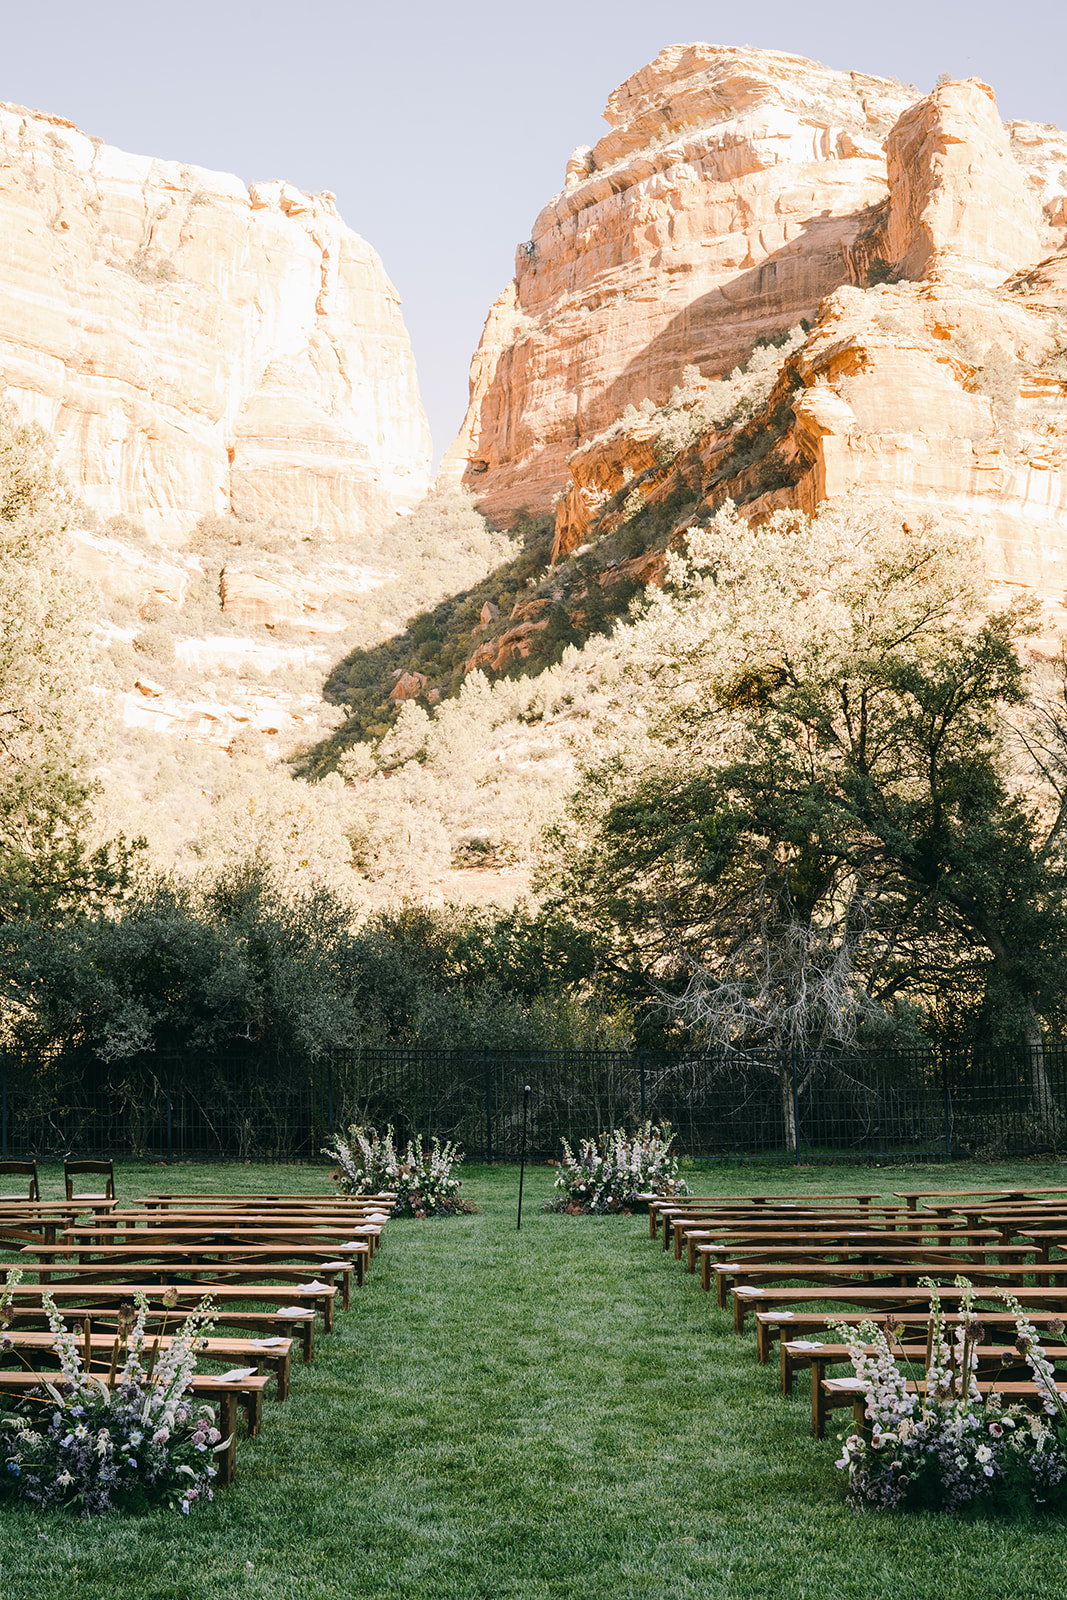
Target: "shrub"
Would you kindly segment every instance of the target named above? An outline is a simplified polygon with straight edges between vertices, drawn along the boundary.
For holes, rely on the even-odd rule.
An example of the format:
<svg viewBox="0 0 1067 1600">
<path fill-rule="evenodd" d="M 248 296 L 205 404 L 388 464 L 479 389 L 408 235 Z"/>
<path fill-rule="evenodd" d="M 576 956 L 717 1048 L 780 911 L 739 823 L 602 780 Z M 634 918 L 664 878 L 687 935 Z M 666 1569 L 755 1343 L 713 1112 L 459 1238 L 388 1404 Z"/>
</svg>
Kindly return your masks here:
<svg viewBox="0 0 1067 1600">
<path fill-rule="evenodd" d="M 564 1153 L 554 1184 L 559 1193 L 545 1205 L 545 1210 L 566 1211 L 576 1214 L 615 1212 L 632 1207 L 641 1193 L 669 1196 L 687 1192 L 687 1185 L 678 1176 L 678 1158 L 667 1154 L 673 1139 L 669 1124 L 654 1125 L 648 1120 L 631 1138 L 621 1129 L 582 1141 L 576 1156 L 566 1140 L 562 1141 Z"/>
<path fill-rule="evenodd" d="M 153 622 L 141 630 L 132 641 L 133 650 L 165 666 L 173 666 L 176 661 L 176 647 L 173 635 L 159 623 Z"/>
<path fill-rule="evenodd" d="M 409 1141 L 402 1157 L 396 1149 L 392 1124 L 382 1136 L 374 1129 L 351 1125 L 348 1140 L 336 1135 L 333 1144 L 322 1151 L 338 1163 L 332 1176 L 344 1194 L 359 1195 L 393 1192 L 392 1215 L 411 1215 L 419 1218 L 473 1211 L 474 1207 L 460 1196 L 460 1181 L 453 1171 L 464 1159 L 458 1147 L 447 1141 L 443 1146 L 435 1136 L 428 1151 L 421 1136 Z"/>
</svg>

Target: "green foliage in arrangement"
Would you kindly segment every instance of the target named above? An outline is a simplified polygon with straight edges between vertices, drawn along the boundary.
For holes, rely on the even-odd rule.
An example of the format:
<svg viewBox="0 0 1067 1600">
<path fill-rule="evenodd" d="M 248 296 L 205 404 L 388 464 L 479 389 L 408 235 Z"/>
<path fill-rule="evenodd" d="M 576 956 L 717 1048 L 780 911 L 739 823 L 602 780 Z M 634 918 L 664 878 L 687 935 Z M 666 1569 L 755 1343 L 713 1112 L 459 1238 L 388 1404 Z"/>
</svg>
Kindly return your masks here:
<svg viewBox="0 0 1067 1600">
<path fill-rule="evenodd" d="M 849 1501 L 857 1509 L 963 1511 L 1062 1511 L 1067 1503 L 1067 1412 L 1055 1369 L 1021 1303 L 1005 1289 L 994 1291 L 1015 1318 L 1016 1339 L 1001 1355 L 1001 1376 L 1014 1375 L 1018 1368 L 1036 1385 L 1043 1407 L 1037 1415 L 1018 1403 L 1006 1405 L 993 1382 L 983 1395 L 976 1380 L 984 1331 L 969 1280 L 957 1277 L 956 1286 L 964 1290 L 960 1321 L 954 1330 L 947 1329 L 936 1292 L 931 1297 L 931 1321 L 925 1366 L 915 1369 L 894 1337 L 894 1330 L 866 1321 L 858 1326 L 829 1322 L 848 1349 L 854 1370 L 864 1386 L 865 1418 L 862 1428 L 846 1437 L 837 1467 L 847 1473 Z M 1062 1340 L 1063 1320 L 1049 1327 Z M 936 1291 L 932 1278 L 920 1281 Z"/>
<path fill-rule="evenodd" d="M 422 1135 L 409 1140 L 402 1154 L 397 1149 L 392 1125 L 382 1134 L 375 1129 L 351 1125 L 346 1138 L 338 1133 L 322 1152 L 337 1164 L 331 1175 L 342 1193 L 352 1195 L 376 1195 L 388 1192 L 394 1197 L 385 1215 L 424 1218 L 468 1213 L 476 1209 L 460 1195 L 461 1181 L 457 1172 L 464 1156 L 455 1144 L 434 1137 L 428 1147 Z"/>
<path fill-rule="evenodd" d="M 656 1126 L 648 1119 L 631 1137 L 623 1128 L 601 1133 L 597 1139 L 582 1139 L 576 1155 L 567 1140 L 562 1140 L 563 1156 L 558 1164 L 554 1196 L 543 1209 L 576 1214 L 614 1213 L 634 1207 L 642 1196 L 671 1196 L 689 1193 L 687 1183 L 679 1177 L 679 1158 L 669 1153 L 674 1136 L 668 1123 Z"/>
<path fill-rule="evenodd" d="M 211 1333 L 213 1303 L 208 1296 L 183 1320 L 164 1351 L 146 1336 L 147 1296 L 135 1290 L 129 1318 L 122 1311 L 108 1381 L 85 1369 L 75 1336 L 67 1329 L 47 1289 L 42 1296 L 60 1369 L 42 1392 L 0 1402 L 0 1503 L 21 1501 L 39 1510 L 62 1510 L 87 1518 L 160 1506 L 187 1516 L 195 1504 L 211 1502 L 217 1470 L 213 1458 L 224 1449 L 211 1406 L 195 1406 L 189 1393 L 200 1340 Z M 2 1321 L 6 1288 L 0 1295 L 0 1325 Z M 22 1274 L 16 1268 L 8 1282 L 16 1284 Z"/>
</svg>

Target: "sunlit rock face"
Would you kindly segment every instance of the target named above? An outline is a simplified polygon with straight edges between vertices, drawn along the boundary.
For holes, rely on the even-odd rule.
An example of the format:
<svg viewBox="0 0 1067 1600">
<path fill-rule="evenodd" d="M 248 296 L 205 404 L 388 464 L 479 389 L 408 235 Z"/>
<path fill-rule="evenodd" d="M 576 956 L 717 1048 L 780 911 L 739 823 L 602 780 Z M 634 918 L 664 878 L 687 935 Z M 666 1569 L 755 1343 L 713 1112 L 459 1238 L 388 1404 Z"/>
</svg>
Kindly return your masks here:
<svg viewBox="0 0 1067 1600">
<path fill-rule="evenodd" d="M 282 181 L 246 186 L 234 176 L 123 153 L 87 136 L 64 120 L 6 105 L 0 109 L 0 372 L 11 400 L 53 432 L 69 479 L 84 502 L 103 516 L 134 516 L 154 535 L 176 542 L 205 514 L 230 512 L 253 519 L 278 518 L 301 530 L 360 536 L 426 491 L 431 447 L 398 298 L 375 251 L 343 223 L 329 194 L 305 195 Z"/>
<path fill-rule="evenodd" d="M 472 363 L 470 411 L 442 470 L 473 488 L 486 512 L 508 519 L 522 505 L 540 512 L 565 495 L 557 555 L 580 542 L 587 519 L 576 499 L 590 487 L 573 479 L 571 459 L 630 405 L 665 401 L 689 364 L 708 377 L 728 374 L 762 340 L 819 316 L 819 307 L 835 290 L 885 276 L 937 282 L 943 293 L 991 288 L 1067 243 L 1067 137 L 1032 123 L 1001 124 L 990 88 L 975 81 L 943 84 L 929 97 L 890 80 L 831 71 L 796 56 L 699 44 L 671 46 L 614 92 L 604 113 L 611 129 L 597 145 L 574 152 L 562 191 L 545 207 L 517 256 L 515 278 L 492 308 Z M 619 458 L 619 475 L 638 470 L 617 438 L 607 452 Z M 612 479 L 605 469 L 595 487 L 600 494 Z M 580 471 L 597 464 L 597 446 Z"/>
<path fill-rule="evenodd" d="M 594 147 L 574 152 L 563 189 L 542 211 L 516 259 L 516 278 L 492 309 L 471 371 L 471 408 L 445 468 L 464 477 L 490 513 L 507 514 L 523 503 L 543 509 L 566 480 L 566 459 L 581 442 L 614 420 L 628 403 L 665 400 L 688 362 L 718 374 L 743 361 L 758 340 L 813 316 L 822 297 L 848 278 L 845 251 L 866 223 L 865 210 L 886 197 L 885 135 L 916 94 L 888 80 L 830 71 L 793 55 L 693 44 L 670 47 L 613 93 L 604 114 L 611 129 Z"/>
</svg>

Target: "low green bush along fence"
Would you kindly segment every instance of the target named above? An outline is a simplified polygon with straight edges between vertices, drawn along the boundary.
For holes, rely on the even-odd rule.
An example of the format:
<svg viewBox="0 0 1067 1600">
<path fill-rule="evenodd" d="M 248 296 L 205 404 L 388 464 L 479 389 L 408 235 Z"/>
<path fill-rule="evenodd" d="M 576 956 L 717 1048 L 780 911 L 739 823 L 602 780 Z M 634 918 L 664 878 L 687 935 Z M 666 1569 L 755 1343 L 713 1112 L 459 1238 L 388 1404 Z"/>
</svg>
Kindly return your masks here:
<svg viewBox="0 0 1067 1600">
<path fill-rule="evenodd" d="M 532 1159 L 558 1158 L 561 1143 L 649 1120 L 671 1122 L 679 1154 L 712 1159 L 927 1161 L 1054 1154 L 1067 1147 L 1067 1045 L 1040 1049 L 843 1055 L 764 1051 L 699 1054 L 609 1051 L 520 1053 L 421 1048 L 355 1049 L 312 1063 L 279 1058 L 251 1047 L 222 1056 L 156 1053 L 109 1063 L 68 1056 L 48 1060 L 0 1051 L 0 1158 L 99 1154 L 160 1159 L 316 1161 L 332 1132 L 355 1122 L 396 1129 L 398 1141 L 419 1134 L 457 1141 L 471 1161 L 517 1161 L 522 1141 L 525 1085 L 529 1085 L 527 1151 Z"/>
</svg>

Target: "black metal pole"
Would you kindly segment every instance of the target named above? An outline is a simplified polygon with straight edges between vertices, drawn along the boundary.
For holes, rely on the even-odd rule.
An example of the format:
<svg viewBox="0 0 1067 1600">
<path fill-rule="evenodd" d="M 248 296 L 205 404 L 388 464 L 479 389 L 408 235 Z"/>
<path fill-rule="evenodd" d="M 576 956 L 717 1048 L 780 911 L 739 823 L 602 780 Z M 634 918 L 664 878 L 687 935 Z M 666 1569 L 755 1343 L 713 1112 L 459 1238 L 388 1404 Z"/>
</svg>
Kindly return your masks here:
<svg viewBox="0 0 1067 1600">
<path fill-rule="evenodd" d="M 791 1051 L 793 1112 L 794 1132 L 795 1164 L 800 1165 L 800 1134 L 799 1101 L 797 1063 L 797 1049 L 794 1044 Z"/>
<path fill-rule="evenodd" d="M 527 1083 L 524 1088 L 522 1142 L 521 1149 L 517 1231 L 521 1231 L 521 1224 L 524 1172 L 527 1141 L 527 1115 L 531 1088 Z"/>
<path fill-rule="evenodd" d="M 484 1049 L 483 1054 L 486 1131 L 486 1163 L 491 1165 L 493 1161 L 492 1134 L 492 1106 L 491 1073 L 488 1049 Z"/>
</svg>

